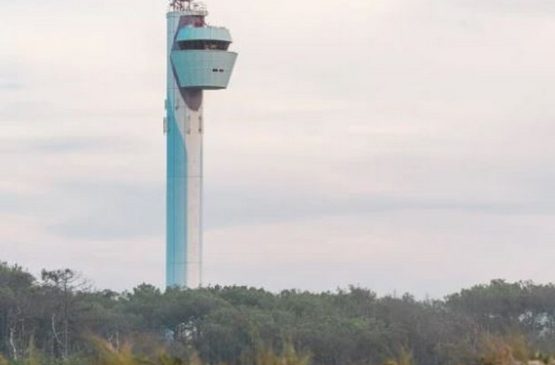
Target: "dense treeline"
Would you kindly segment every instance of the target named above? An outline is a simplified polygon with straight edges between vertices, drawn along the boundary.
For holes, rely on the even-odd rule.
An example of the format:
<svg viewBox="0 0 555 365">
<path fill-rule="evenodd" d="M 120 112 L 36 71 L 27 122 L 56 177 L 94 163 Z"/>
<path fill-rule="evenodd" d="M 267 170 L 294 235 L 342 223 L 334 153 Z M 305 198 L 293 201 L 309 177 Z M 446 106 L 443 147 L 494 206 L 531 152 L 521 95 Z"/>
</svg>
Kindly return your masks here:
<svg viewBox="0 0 555 365">
<path fill-rule="evenodd" d="M 358 288 L 322 293 L 311 293 L 292 290 L 275 293 L 244 287 L 213 287 L 194 290 L 169 290 L 165 292 L 146 284 L 124 293 L 93 290 L 72 270 L 44 271 L 38 280 L 20 267 L 0 263 L 0 352 L 5 357 L 16 361 L 28 355 L 31 350 L 60 363 L 70 363 L 91 354 L 91 339 L 102 339 L 117 349 L 130 342 L 137 352 L 146 354 L 156 352 L 163 346 L 170 353 L 186 359 L 196 355 L 207 364 L 247 365 L 256 363 L 257 357 L 269 351 L 282 354 L 292 348 L 301 354 L 310 354 L 312 365 L 380 364 L 408 353 L 418 365 L 441 365 L 472 363 L 483 350 L 484 337 L 520 334 L 536 349 L 546 351 L 553 348 L 555 337 L 555 285 L 535 285 L 529 282 L 509 283 L 499 280 L 465 290 L 441 300 L 417 301 L 411 295 L 379 297 L 369 290 Z"/>
</svg>

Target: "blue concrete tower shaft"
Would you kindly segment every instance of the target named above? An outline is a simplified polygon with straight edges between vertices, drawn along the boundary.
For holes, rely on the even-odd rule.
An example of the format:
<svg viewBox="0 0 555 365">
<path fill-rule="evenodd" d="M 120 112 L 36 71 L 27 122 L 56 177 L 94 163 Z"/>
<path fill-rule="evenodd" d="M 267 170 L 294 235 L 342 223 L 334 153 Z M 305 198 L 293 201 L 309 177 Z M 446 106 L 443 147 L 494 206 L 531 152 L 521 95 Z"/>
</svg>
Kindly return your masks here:
<svg viewBox="0 0 555 365">
<path fill-rule="evenodd" d="M 203 170 L 202 165 L 203 129 L 203 90 L 223 89 L 227 87 L 235 62 L 237 54 L 227 51 L 231 38 L 227 29 L 206 26 L 204 18 L 208 14 L 203 6 L 194 2 L 176 0 L 180 7 L 168 13 L 167 91 L 165 129 L 167 136 L 167 245 L 166 283 L 168 287 L 199 287 L 202 282 L 202 188 Z"/>
</svg>

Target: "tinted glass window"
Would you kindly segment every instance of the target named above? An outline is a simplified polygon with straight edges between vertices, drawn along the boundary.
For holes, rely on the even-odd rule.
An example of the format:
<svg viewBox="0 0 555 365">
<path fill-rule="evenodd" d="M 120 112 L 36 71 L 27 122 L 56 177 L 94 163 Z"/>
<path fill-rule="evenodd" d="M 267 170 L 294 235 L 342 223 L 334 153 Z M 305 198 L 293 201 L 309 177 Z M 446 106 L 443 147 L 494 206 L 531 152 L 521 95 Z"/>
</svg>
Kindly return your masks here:
<svg viewBox="0 0 555 365">
<path fill-rule="evenodd" d="M 226 50 L 228 49 L 230 42 L 211 40 L 196 40 L 194 41 L 187 41 L 179 42 L 178 46 L 180 50 Z"/>
</svg>

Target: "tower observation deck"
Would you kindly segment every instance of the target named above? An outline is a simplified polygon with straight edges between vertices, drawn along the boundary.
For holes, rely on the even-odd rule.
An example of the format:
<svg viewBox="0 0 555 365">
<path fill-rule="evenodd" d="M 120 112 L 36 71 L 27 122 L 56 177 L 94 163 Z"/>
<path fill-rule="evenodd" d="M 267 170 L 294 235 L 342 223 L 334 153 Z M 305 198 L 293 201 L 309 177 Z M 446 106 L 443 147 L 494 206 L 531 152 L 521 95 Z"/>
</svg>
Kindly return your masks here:
<svg viewBox="0 0 555 365">
<path fill-rule="evenodd" d="M 167 15 L 167 85 L 166 112 L 164 127 L 167 140 L 167 201 L 166 224 L 166 287 L 184 287 L 195 288 L 202 284 L 202 191 L 203 169 L 202 156 L 204 127 L 203 112 L 203 90 L 218 90 L 227 88 L 238 54 L 227 50 L 232 42 L 230 33 L 226 28 L 210 26 L 204 21 L 208 13 L 204 4 L 196 1 L 172 0 Z"/>
</svg>

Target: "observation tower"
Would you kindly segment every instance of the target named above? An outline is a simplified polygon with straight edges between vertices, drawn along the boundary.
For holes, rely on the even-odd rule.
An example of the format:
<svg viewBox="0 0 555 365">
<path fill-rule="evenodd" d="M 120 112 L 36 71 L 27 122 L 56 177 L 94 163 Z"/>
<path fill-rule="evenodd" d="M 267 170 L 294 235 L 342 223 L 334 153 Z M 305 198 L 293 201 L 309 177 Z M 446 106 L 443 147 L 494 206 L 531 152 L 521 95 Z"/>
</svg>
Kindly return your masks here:
<svg viewBox="0 0 555 365">
<path fill-rule="evenodd" d="M 238 54 L 227 51 L 232 41 L 229 31 L 225 28 L 207 25 L 205 19 L 208 14 L 206 7 L 202 3 L 192 0 L 172 0 L 167 15 L 167 81 L 166 116 L 164 120 L 164 129 L 167 140 L 167 189 L 166 238 L 167 242 L 166 255 L 166 287 L 179 287 L 196 288 L 202 284 L 202 193 L 203 165 L 202 156 L 204 127 L 203 112 L 203 90 L 218 90 L 227 88 Z"/>
</svg>

